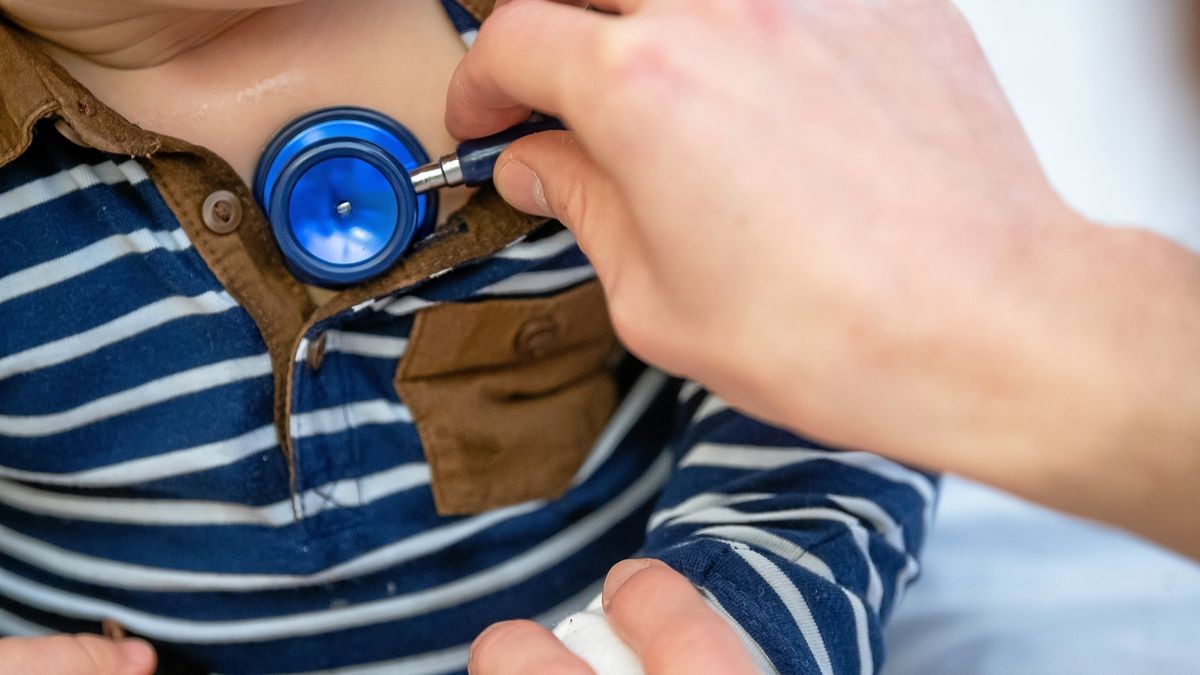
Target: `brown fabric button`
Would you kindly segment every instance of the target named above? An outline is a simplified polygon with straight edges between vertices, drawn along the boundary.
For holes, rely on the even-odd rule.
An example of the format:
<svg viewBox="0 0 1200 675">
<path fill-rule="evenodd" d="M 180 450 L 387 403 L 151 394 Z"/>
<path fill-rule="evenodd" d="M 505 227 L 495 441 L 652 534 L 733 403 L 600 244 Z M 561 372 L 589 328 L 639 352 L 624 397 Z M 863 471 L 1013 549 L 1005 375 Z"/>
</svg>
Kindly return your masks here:
<svg viewBox="0 0 1200 675">
<path fill-rule="evenodd" d="M 243 212 L 242 204 L 235 194 L 227 190 L 219 190 L 212 193 L 204 200 L 201 210 L 204 224 L 212 231 L 219 234 L 225 234 L 234 231 L 240 224 Z"/>
<path fill-rule="evenodd" d="M 306 363 L 310 369 L 317 370 L 321 367 L 325 353 L 327 338 L 327 333 L 322 333 L 319 337 L 309 343 L 306 354 Z"/>
<path fill-rule="evenodd" d="M 552 316 L 541 316 L 526 321 L 518 330 L 514 340 L 514 348 L 518 354 L 529 357 L 537 357 L 543 355 L 549 351 L 558 343 L 560 330 L 558 323 Z"/>
</svg>

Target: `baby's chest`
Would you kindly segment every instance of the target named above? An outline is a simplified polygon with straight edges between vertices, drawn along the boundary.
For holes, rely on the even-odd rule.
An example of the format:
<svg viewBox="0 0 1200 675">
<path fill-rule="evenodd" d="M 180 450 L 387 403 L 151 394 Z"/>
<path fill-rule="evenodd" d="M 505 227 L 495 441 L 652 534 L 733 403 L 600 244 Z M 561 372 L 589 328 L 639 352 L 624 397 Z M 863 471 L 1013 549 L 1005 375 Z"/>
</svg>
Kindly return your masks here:
<svg viewBox="0 0 1200 675">
<path fill-rule="evenodd" d="M 88 520 L 88 506 L 58 497 L 63 488 L 141 499 L 191 500 L 230 505 L 247 524 L 280 525 L 297 516 L 312 516 L 408 494 L 414 502 L 397 513 L 465 514 L 562 493 L 616 404 L 610 364 L 615 346 L 592 270 L 566 231 L 550 231 L 307 326 L 287 367 L 286 451 L 279 438 L 278 371 L 252 315 L 218 279 L 166 208 L 142 163 L 93 153 L 76 165 L 7 170 L 0 195 L 47 193 L 66 171 L 76 176 L 51 199 L 25 204 L 2 220 L 10 234 L 0 262 L 0 403 L 0 474 L 7 498 L 37 502 L 58 518 Z M 330 530 L 346 525 L 330 515 Z M 166 517 L 143 508 L 142 518 Z"/>
</svg>

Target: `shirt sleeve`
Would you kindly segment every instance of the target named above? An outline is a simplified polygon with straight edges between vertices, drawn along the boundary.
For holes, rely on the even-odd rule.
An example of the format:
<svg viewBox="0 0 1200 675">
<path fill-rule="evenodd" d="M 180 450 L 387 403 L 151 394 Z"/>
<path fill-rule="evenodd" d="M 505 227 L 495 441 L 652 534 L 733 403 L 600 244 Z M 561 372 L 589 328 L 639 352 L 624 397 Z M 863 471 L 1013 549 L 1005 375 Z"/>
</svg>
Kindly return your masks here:
<svg viewBox="0 0 1200 675">
<path fill-rule="evenodd" d="M 673 443 L 676 467 L 650 520 L 643 555 L 660 559 L 690 578 L 715 608 L 730 620 L 762 669 L 790 673 L 871 673 L 880 670 L 883 658 L 882 628 L 909 583 L 918 575 L 918 555 L 933 517 L 938 478 L 864 452 L 831 449 L 744 416 L 690 382 L 680 390 L 679 423 Z"/>
</svg>

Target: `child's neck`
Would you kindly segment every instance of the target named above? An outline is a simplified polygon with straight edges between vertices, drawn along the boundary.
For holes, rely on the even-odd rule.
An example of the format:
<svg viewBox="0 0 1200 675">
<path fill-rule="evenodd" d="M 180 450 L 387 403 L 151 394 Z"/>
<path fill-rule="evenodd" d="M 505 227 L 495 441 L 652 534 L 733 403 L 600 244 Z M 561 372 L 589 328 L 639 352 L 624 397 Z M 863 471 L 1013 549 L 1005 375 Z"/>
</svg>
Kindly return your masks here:
<svg viewBox="0 0 1200 675">
<path fill-rule="evenodd" d="M 244 180 L 250 181 L 259 153 L 276 129 L 302 112 L 330 105 L 357 105 L 377 109 L 398 119 L 416 133 L 432 155 L 448 151 L 454 144 L 442 125 L 446 85 L 465 49 L 436 0 L 311 0 L 250 12 L 204 12 L 176 10 L 114 24 L 51 30 L 13 11 L 21 22 L 47 40 L 50 53 L 105 103 L 142 127 L 206 146 L 228 161 Z M 251 0 L 240 4 L 279 4 L 282 0 Z M 96 1 L 96 6 L 109 7 L 125 3 Z M 181 24 L 161 23 L 168 14 Z M 447 194 L 450 207 L 458 200 Z"/>
</svg>

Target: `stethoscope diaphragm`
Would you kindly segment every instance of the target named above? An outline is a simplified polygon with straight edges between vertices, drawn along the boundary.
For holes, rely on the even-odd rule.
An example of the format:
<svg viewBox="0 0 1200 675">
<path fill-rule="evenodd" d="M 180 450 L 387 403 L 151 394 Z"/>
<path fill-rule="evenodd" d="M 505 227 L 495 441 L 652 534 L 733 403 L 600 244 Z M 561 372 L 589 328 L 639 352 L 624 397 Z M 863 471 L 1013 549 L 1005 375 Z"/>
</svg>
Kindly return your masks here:
<svg viewBox="0 0 1200 675">
<path fill-rule="evenodd" d="M 266 214 L 289 269 L 299 279 L 309 284 L 331 287 L 350 285 L 377 275 L 394 265 L 415 241 L 433 232 L 437 214 L 437 192 L 416 193 L 408 173 L 429 162 L 428 156 L 414 135 L 398 122 L 378 112 L 356 107 L 333 107 L 310 112 L 283 127 L 268 144 L 256 170 L 254 194 Z"/>
</svg>

